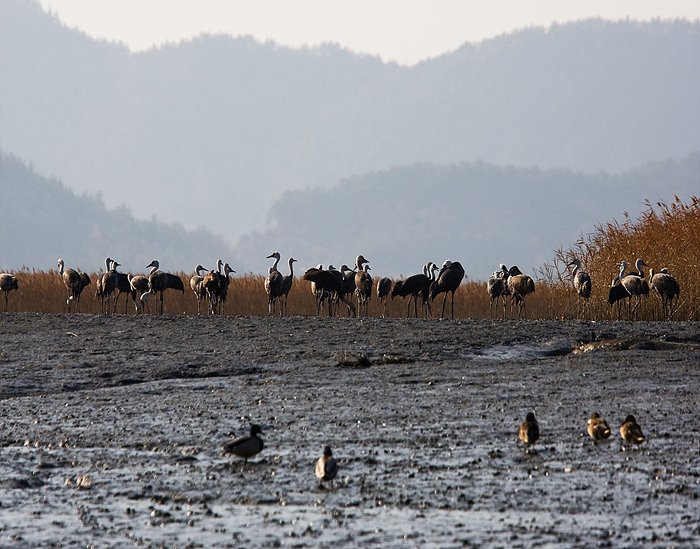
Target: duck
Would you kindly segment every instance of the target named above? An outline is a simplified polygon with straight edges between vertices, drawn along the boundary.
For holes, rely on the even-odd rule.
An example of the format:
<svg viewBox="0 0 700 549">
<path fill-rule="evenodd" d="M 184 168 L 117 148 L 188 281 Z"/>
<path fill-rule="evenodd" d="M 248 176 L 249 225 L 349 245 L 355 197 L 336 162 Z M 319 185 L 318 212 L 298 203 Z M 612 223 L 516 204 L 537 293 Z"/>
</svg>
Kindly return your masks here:
<svg viewBox="0 0 700 549">
<path fill-rule="evenodd" d="M 528 412 L 524 422 L 522 422 L 519 428 L 518 437 L 525 445 L 532 446 L 539 439 L 539 426 L 537 421 L 533 412 Z"/>
<path fill-rule="evenodd" d="M 601 417 L 598 412 L 593 412 L 587 422 L 587 431 L 590 437 L 596 442 L 602 440 L 609 438 L 611 431 L 609 426 L 605 419 Z"/>
<path fill-rule="evenodd" d="M 645 437 L 634 416 L 630 414 L 628 415 L 620 426 L 620 434 L 623 441 L 629 444 L 635 444 L 639 445 L 645 441 Z"/>
<path fill-rule="evenodd" d="M 323 451 L 323 455 L 316 461 L 315 468 L 315 474 L 319 481 L 319 486 L 322 486 L 325 481 L 331 482 L 331 487 L 334 479 L 337 475 L 338 469 L 337 463 L 333 456 L 330 446 L 326 445 Z"/>
<path fill-rule="evenodd" d="M 258 436 L 263 433 L 260 425 L 254 424 L 250 426 L 250 434 L 235 439 L 224 445 L 223 450 L 224 454 L 233 454 L 245 459 L 244 464 L 247 464 L 248 458 L 255 456 L 263 450 L 264 446 L 263 440 Z"/>
</svg>

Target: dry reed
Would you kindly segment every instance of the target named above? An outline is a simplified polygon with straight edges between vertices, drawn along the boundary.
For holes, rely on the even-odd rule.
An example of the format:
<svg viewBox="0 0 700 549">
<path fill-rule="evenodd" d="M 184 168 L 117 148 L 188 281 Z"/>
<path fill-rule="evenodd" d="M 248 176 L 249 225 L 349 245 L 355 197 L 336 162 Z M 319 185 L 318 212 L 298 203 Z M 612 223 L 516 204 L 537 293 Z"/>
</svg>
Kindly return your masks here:
<svg viewBox="0 0 700 549">
<path fill-rule="evenodd" d="M 555 259 L 537 269 L 536 292 L 526 298 L 526 317 L 535 319 L 548 318 L 568 319 L 582 316 L 581 306 L 572 285 L 570 261 L 577 256 L 593 279 L 593 293 L 583 317 L 593 319 L 612 319 L 617 315 L 606 302 L 611 279 L 617 274 L 616 264 L 624 258 L 631 264 L 640 256 L 658 272 L 664 266 L 678 279 L 681 289 L 680 300 L 673 316 L 674 320 L 695 320 L 700 313 L 700 283 L 695 275 L 700 267 L 700 199 L 693 196 L 687 205 L 676 197 L 672 204 L 658 203 L 655 207 L 647 202 L 645 210 L 635 222 L 626 213 L 622 223 L 614 221 L 596 227 L 593 233 L 583 236 L 571 248 L 555 250 Z M 52 269 L 48 272 L 24 269 L 16 273 L 20 288 L 10 294 L 9 311 L 60 313 L 66 311 L 67 291 L 58 272 Z M 250 274 L 232 277 L 224 315 L 267 315 L 267 301 L 263 276 Z M 461 318 L 489 318 L 489 300 L 485 282 L 466 280 L 455 294 L 455 316 Z M 164 296 L 166 313 L 193 315 L 197 312 L 197 300 L 189 287 L 189 274 L 178 273 L 185 285 L 184 295 L 169 289 Z M 315 304 L 309 283 L 296 277 L 288 302 L 289 315 L 315 316 Z M 90 286 L 84 289 L 79 310 L 84 313 L 100 313 L 100 301 L 95 296 L 97 273 L 92 273 Z M 662 318 L 659 298 L 653 288 L 649 297 L 643 300 L 639 318 L 649 320 Z M 398 298 L 389 302 L 389 317 L 405 317 L 408 303 Z M 120 296 L 117 314 L 135 313 L 129 296 Z M 381 316 L 382 308 L 373 292 L 369 310 L 370 316 Z M 444 295 L 439 295 L 432 305 L 433 318 L 439 316 Z M 155 300 L 151 299 L 146 314 L 155 312 Z M 496 318 L 503 317 L 503 306 L 499 303 L 496 309 Z M 445 308 L 446 317 L 450 315 L 450 300 L 449 296 Z M 343 317 L 348 313 L 342 304 L 338 313 Z M 517 313 L 510 305 L 508 311 L 511 318 Z M 206 315 L 206 304 L 201 310 Z"/>
</svg>

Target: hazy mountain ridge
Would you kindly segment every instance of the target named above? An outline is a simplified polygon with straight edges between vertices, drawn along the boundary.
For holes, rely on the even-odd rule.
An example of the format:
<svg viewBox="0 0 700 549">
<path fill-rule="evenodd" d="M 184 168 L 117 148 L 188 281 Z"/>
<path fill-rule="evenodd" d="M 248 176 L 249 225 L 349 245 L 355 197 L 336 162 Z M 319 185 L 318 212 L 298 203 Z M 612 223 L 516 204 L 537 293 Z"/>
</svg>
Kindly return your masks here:
<svg viewBox="0 0 700 549">
<path fill-rule="evenodd" d="M 4 269 L 16 269 L 23 266 L 40 269 L 56 268 L 57 257 L 63 257 L 67 265 L 79 267 L 88 272 L 101 268 L 106 254 L 121 262 L 124 271 L 143 272 L 146 264 L 155 258 L 159 259 L 164 269 L 189 271 L 198 261 L 213 269 L 216 258 L 224 257 L 234 265 L 230 247 L 223 240 L 202 229 L 187 232 L 181 225 L 135 220 L 125 207 L 107 210 L 100 198 L 86 195 L 78 196 L 57 180 L 42 177 L 15 157 L 0 151 L 0 184 L 4 195 L 0 203 L 0 266 Z"/>
<path fill-rule="evenodd" d="M 451 163 L 482 159 L 504 165 L 567 167 L 586 172 L 626 170 L 652 159 L 680 158 L 700 148 L 700 24 L 683 22 L 613 23 L 594 21 L 527 30 L 495 38 L 408 68 L 331 47 L 295 50 L 242 38 L 209 36 L 131 56 L 125 47 L 93 40 L 62 25 L 31 1 L 6 0 L 0 9 L 0 145 L 32 163 L 43 173 L 56 174 L 75 190 L 93 192 L 101 190 L 107 206 L 125 203 L 137 217 L 180 221 L 193 227 L 201 224 L 232 239 L 264 226 L 270 204 L 286 190 L 332 186 L 344 177 L 418 162 Z"/>
<path fill-rule="evenodd" d="M 462 260 L 470 278 L 484 279 L 503 262 L 518 265 L 527 272 L 549 260 L 559 245 L 569 246 L 582 234 L 592 232 L 595 225 L 615 218 L 622 221 L 625 210 L 633 217 L 644 209 L 644 200 L 671 202 L 675 194 L 686 199 L 700 190 L 700 152 L 679 161 L 657 162 L 620 175 L 576 173 L 570 170 L 543 170 L 535 168 L 502 167 L 482 162 L 447 166 L 424 164 L 403 167 L 346 179 L 331 189 L 316 189 L 286 192 L 273 206 L 271 214 L 273 229 L 243 238 L 237 250 L 243 264 L 278 249 L 299 259 L 302 269 L 317 264 L 351 264 L 358 252 L 370 259 L 376 275 L 414 274 L 427 261 L 441 262 L 447 258 Z"/>
</svg>

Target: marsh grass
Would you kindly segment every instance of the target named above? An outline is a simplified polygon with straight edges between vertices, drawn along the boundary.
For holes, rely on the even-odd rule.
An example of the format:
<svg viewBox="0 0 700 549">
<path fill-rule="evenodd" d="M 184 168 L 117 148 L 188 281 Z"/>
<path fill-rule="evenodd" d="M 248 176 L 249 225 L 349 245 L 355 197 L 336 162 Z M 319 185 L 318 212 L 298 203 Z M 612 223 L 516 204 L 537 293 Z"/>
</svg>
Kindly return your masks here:
<svg viewBox="0 0 700 549">
<path fill-rule="evenodd" d="M 594 282 L 589 313 L 592 318 L 610 318 L 613 313 L 607 302 L 607 296 L 611 281 L 619 273 L 616 264 L 625 259 L 632 267 L 637 258 L 641 258 L 658 273 L 665 266 L 676 278 L 680 286 L 680 297 L 672 318 L 679 320 L 697 320 L 700 313 L 700 282 L 697 275 L 700 265 L 700 198 L 692 196 L 686 204 L 676 196 L 671 204 L 660 202 L 653 205 L 647 200 L 645 209 L 638 219 L 634 220 L 625 212 L 622 223 L 615 220 L 596 226 L 593 233 L 583 236 L 570 248 L 556 250 L 554 259 L 539 269 L 540 278 L 550 287 L 572 287 L 571 278 L 572 268 L 567 266 L 574 257 L 578 257 Z M 657 293 L 652 287 L 649 297 L 643 299 L 639 318 L 647 320 L 662 319 L 661 302 Z M 561 302 L 563 317 L 575 316 L 577 308 L 575 294 L 569 292 Z M 650 277 L 647 269 L 645 276 Z"/>
<path fill-rule="evenodd" d="M 700 198 L 694 197 L 686 204 L 676 197 L 670 205 L 658 203 L 654 206 L 647 202 L 645 210 L 637 220 L 632 220 L 626 213 L 622 222 L 613 221 L 597 226 L 592 233 L 581 237 L 571 248 L 555 250 L 554 260 L 537 268 L 535 293 L 526 298 L 525 316 L 532 319 L 554 318 L 563 319 L 581 318 L 596 319 L 616 319 L 616 312 L 606 303 L 610 282 L 617 273 L 615 265 L 625 258 L 631 266 L 639 256 L 657 271 L 666 266 L 677 279 L 682 290 L 673 320 L 696 320 L 700 314 L 700 283 L 697 276 L 700 264 Z M 25 269 L 15 272 L 20 288 L 10 294 L 9 311 L 59 313 L 66 312 L 67 291 L 57 270 L 41 271 Z M 232 276 L 224 315 L 266 315 L 268 310 L 263 275 Z M 489 300 L 485 282 L 466 279 L 455 294 L 455 316 L 459 318 L 489 318 Z M 185 287 L 184 295 L 168 289 L 165 295 L 165 313 L 197 315 L 197 300 L 189 287 L 190 274 L 179 272 Z M 315 302 L 308 283 L 297 276 L 289 296 L 288 309 L 290 315 L 315 316 Z M 593 293 L 584 311 L 573 288 L 570 263 L 572 257 L 578 257 L 593 280 Z M 84 313 L 100 313 L 100 301 L 95 296 L 97 277 L 102 273 L 91 273 L 91 285 L 84 289 L 79 310 Z M 638 318 L 647 320 L 662 319 L 660 300 L 653 288 L 649 297 L 643 300 Z M 405 317 L 408 302 L 398 298 L 389 302 L 388 312 L 390 317 Z M 369 307 L 369 316 L 381 317 L 382 309 L 376 297 L 376 286 Z M 443 299 L 441 294 L 432 304 L 433 319 L 439 317 Z M 116 314 L 125 314 L 125 296 L 120 296 Z M 499 301 L 494 318 L 503 318 L 503 308 Z M 127 313 L 134 314 L 133 304 L 128 296 Z M 155 312 L 155 300 L 151 299 L 147 314 Z M 444 316 L 450 316 L 450 300 L 448 296 Z M 509 304 L 508 315 L 511 319 L 518 314 Z M 341 305 L 340 316 L 347 316 L 346 307 Z M 202 314 L 208 310 L 203 303 Z"/>
</svg>

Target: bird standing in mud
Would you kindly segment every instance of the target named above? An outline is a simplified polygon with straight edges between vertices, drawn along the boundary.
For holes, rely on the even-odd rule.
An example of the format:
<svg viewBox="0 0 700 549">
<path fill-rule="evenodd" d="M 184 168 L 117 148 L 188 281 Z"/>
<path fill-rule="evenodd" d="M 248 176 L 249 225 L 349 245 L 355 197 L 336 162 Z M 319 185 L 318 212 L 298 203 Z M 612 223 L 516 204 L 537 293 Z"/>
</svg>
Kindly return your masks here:
<svg viewBox="0 0 700 549">
<path fill-rule="evenodd" d="M 526 446 L 532 446 L 539 439 L 539 426 L 537 421 L 533 412 L 528 412 L 524 422 L 522 422 L 519 428 L 518 437 Z"/>
<path fill-rule="evenodd" d="M 645 441 L 645 437 L 634 416 L 630 414 L 628 415 L 620 426 L 620 434 L 623 441 L 629 444 L 634 444 L 639 445 Z"/>
<path fill-rule="evenodd" d="M 605 419 L 602 418 L 598 412 L 593 412 L 587 422 L 587 434 L 596 442 L 609 438 L 611 431 L 609 426 Z"/>
<path fill-rule="evenodd" d="M 324 448 L 323 455 L 316 461 L 315 470 L 315 474 L 319 481 L 319 486 L 322 487 L 324 482 L 329 481 L 333 486 L 333 481 L 337 475 L 338 469 L 337 463 L 333 456 L 330 446 L 325 446 Z"/>
<path fill-rule="evenodd" d="M 256 424 L 252 424 L 250 430 L 250 434 L 248 435 L 237 438 L 230 442 L 224 445 L 223 450 L 224 454 L 234 454 L 245 459 L 244 464 L 247 464 L 248 458 L 255 456 L 263 450 L 264 446 L 263 440 L 259 436 L 262 432 L 261 427 Z"/>
</svg>

